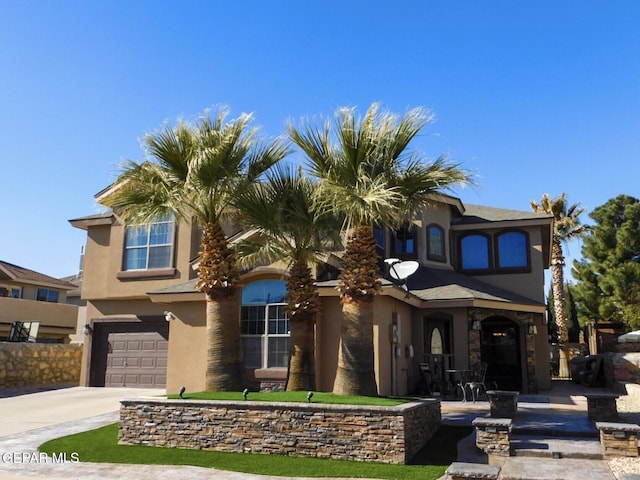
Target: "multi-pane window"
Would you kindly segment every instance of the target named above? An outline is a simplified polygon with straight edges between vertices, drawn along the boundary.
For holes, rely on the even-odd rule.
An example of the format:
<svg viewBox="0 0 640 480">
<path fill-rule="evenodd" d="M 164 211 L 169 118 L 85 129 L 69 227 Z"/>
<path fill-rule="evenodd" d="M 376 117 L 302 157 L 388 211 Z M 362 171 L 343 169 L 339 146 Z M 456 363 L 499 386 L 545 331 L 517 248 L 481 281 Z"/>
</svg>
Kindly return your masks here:
<svg viewBox="0 0 640 480">
<path fill-rule="evenodd" d="M 36 300 L 41 301 L 56 303 L 59 301 L 59 291 L 45 288 L 38 288 L 36 294 Z"/>
<path fill-rule="evenodd" d="M 286 290 L 286 284 L 278 280 L 262 280 L 247 285 L 243 288 L 240 320 L 245 360 L 245 367 L 250 368 L 284 368 L 288 367 L 289 349 L 290 321 L 284 311 Z"/>
<path fill-rule="evenodd" d="M 526 267 L 528 266 L 527 243 L 527 238 L 525 234 L 517 231 L 503 233 L 498 236 L 498 268 L 511 268 Z"/>
<path fill-rule="evenodd" d="M 489 238 L 483 235 L 474 234 L 463 237 L 461 241 L 461 250 L 462 270 L 473 270 L 488 269 L 490 265 L 489 248 Z"/>
<path fill-rule="evenodd" d="M 146 224 L 128 226 L 126 230 L 124 268 L 126 270 L 141 270 L 167 268 L 171 266 L 173 241 L 174 235 L 174 223 L 172 215 L 158 219 L 152 223 Z"/>
<path fill-rule="evenodd" d="M 436 225 L 430 225 L 427 230 L 427 241 L 428 245 L 427 254 L 428 259 L 439 261 L 446 261 L 444 229 Z"/>
<path fill-rule="evenodd" d="M 462 270 L 488 270 L 498 272 L 502 270 L 520 270 L 529 268 L 529 244 L 527 233 L 519 231 L 504 231 L 493 235 L 485 234 L 470 234 L 462 238 L 460 242 L 461 250 L 460 254 Z"/>
</svg>

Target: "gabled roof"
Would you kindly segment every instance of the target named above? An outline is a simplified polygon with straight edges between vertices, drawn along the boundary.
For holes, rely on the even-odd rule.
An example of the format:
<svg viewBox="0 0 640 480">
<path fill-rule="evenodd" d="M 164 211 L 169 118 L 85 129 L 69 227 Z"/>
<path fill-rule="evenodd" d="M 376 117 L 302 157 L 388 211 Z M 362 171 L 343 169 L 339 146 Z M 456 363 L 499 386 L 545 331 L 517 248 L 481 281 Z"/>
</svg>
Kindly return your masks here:
<svg viewBox="0 0 640 480">
<path fill-rule="evenodd" d="M 22 283 L 58 288 L 64 290 L 70 290 L 76 288 L 74 284 L 31 270 L 0 260 L 0 279 L 4 279 Z"/>
<path fill-rule="evenodd" d="M 463 215 L 452 219 L 452 225 L 473 224 L 495 222 L 528 221 L 535 220 L 539 221 L 542 220 L 546 223 L 553 219 L 552 215 L 540 214 L 533 212 L 505 209 L 471 204 L 465 204 L 465 211 Z"/>
</svg>

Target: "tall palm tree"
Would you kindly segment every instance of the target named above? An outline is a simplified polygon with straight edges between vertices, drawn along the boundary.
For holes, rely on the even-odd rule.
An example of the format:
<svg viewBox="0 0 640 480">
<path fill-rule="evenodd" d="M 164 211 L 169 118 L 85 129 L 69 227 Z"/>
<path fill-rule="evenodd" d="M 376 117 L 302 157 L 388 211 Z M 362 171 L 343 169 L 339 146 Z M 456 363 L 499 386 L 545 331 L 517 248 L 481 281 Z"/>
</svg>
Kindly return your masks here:
<svg viewBox="0 0 640 480">
<path fill-rule="evenodd" d="M 268 181 L 255 184 L 235 203 L 246 227 L 256 229 L 258 234 L 256 240 L 246 240 L 237 246 L 241 266 L 253 266 L 280 260 L 288 263 L 286 309 L 290 322 L 290 360 L 286 387 L 287 391 L 302 390 L 315 390 L 315 340 L 314 329 L 316 317 L 321 306 L 317 289 L 310 266 L 318 262 L 324 253 L 334 248 L 340 242 L 340 222 L 332 212 L 319 209 L 313 202 L 314 192 L 318 185 L 299 173 L 295 174 L 288 169 L 276 168 L 268 177 Z"/>
<path fill-rule="evenodd" d="M 562 244 L 584 236 L 591 228 L 581 223 L 579 217 L 585 210 L 577 203 L 569 205 L 565 193 L 552 200 L 546 192 L 539 203 L 535 201 L 530 202 L 531 207 L 534 212 L 553 216 L 554 222 L 551 256 L 552 291 L 560 351 L 560 364 L 559 377 L 569 377 L 568 356 L 568 324 L 564 283 L 564 271 L 565 261 Z"/>
<path fill-rule="evenodd" d="M 373 322 L 373 300 L 381 285 L 379 278 L 374 225 L 395 226 L 407 219 L 426 203 L 428 194 L 459 184 L 470 183 L 470 176 L 457 165 L 450 163 L 443 157 L 427 164 L 419 154 L 408 150 L 409 143 L 433 119 L 422 107 L 411 110 L 400 117 L 387 112 L 380 112 L 378 104 L 373 104 L 361 119 L 353 108 L 339 108 L 335 114 L 333 129 L 330 121 L 318 126 L 305 123 L 301 127 L 289 126 L 289 135 L 307 156 L 311 174 L 321 181 L 315 201 L 345 215 L 344 229 L 349 236 L 342 262 L 338 288 L 341 296 L 342 314 L 341 336 L 337 368 L 333 391 L 338 394 L 378 395 L 374 371 Z"/>
<path fill-rule="evenodd" d="M 130 223 L 143 223 L 158 216 L 173 214 L 177 219 L 196 223 L 202 230 L 198 288 L 205 294 L 207 347 L 206 389 L 212 391 L 229 391 L 243 389 L 244 365 L 238 317 L 239 305 L 238 273 L 235 252 L 228 244 L 221 222 L 225 217 L 237 214 L 232 203 L 243 190 L 288 153 L 287 143 L 280 139 L 270 142 L 260 142 L 257 137 L 257 129 L 250 126 L 252 115 L 244 114 L 234 120 L 226 121 L 227 109 L 221 106 L 213 116 L 208 112 L 191 125 L 181 120 L 176 127 L 168 126 L 143 138 L 149 159 L 139 163 L 128 162 L 116 181 L 116 186 L 103 202 Z"/>
</svg>

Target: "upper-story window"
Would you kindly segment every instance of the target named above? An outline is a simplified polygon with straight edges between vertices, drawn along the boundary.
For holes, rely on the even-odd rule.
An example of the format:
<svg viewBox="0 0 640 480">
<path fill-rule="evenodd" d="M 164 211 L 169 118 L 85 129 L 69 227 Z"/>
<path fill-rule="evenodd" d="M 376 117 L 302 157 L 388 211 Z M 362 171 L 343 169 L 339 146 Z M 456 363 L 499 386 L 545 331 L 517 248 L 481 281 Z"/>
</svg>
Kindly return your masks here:
<svg viewBox="0 0 640 480">
<path fill-rule="evenodd" d="M 528 251 L 527 238 L 526 234 L 522 232 L 511 231 L 500 234 L 497 238 L 497 254 L 498 268 L 524 268 L 529 265 L 528 256 Z"/>
<path fill-rule="evenodd" d="M 427 228 L 427 259 L 442 262 L 446 262 L 445 238 L 444 229 L 437 225 L 429 225 Z"/>
<path fill-rule="evenodd" d="M 463 270 L 477 270 L 488 269 L 490 266 L 489 241 L 487 236 L 479 234 L 471 234 L 462 238 L 461 243 L 461 265 Z"/>
<path fill-rule="evenodd" d="M 51 289 L 43 288 L 37 288 L 36 296 L 36 300 L 50 302 L 54 303 L 58 303 L 59 299 L 59 291 Z"/>
<path fill-rule="evenodd" d="M 5 286 L 7 285 L 3 286 L 0 286 L 0 297 L 20 298 L 21 289 L 19 287 Z"/>
<path fill-rule="evenodd" d="M 278 280 L 264 280 L 247 284 L 242 291 L 242 303 L 240 317 L 241 330 L 245 360 L 245 368 L 284 368 L 288 367 L 289 351 L 290 321 L 284 310 L 285 304 L 286 286 L 285 282 Z"/>
<path fill-rule="evenodd" d="M 460 241 L 461 270 L 484 270 L 491 271 L 528 269 L 530 265 L 529 252 L 529 242 L 527 233 L 520 231 L 504 231 L 492 235 L 475 233 L 464 236 Z"/>
<path fill-rule="evenodd" d="M 405 223 L 403 226 L 396 230 L 393 243 L 393 253 L 396 255 L 407 258 L 408 257 L 417 257 L 417 230 L 413 224 Z"/>
<path fill-rule="evenodd" d="M 174 220 L 172 216 L 166 216 L 148 224 L 134 225 L 126 227 L 125 243 L 124 270 L 142 270 L 166 268 L 171 267 L 174 236 Z"/>
</svg>

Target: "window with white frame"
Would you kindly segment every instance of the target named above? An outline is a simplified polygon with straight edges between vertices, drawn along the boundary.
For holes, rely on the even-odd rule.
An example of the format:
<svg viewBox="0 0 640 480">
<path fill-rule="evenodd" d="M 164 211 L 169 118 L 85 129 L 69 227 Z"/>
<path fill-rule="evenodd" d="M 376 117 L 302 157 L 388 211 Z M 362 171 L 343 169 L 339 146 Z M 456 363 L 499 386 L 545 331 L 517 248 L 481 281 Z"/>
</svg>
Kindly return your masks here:
<svg viewBox="0 0 640 480">
<path fill-rule="evenodd" d="M 261 280 L 247 285 L 243 288 L 240 320 L 246 368 L 284 368 L 288 367 L 289 350 L 290 322 L 284 310 L 285 304 L 286 286 L 285 282 L 278 280 Z"/>
<path fill-rule="evenodd" d="M 127 227 L 125 237 L 124 270 L 141 270 L 169 268 L 172 262 L 172 257 L 174 237 L 174 221 L 173 216 L 166 216 L 148 224 L 132 225 Z"/>
</svg>

